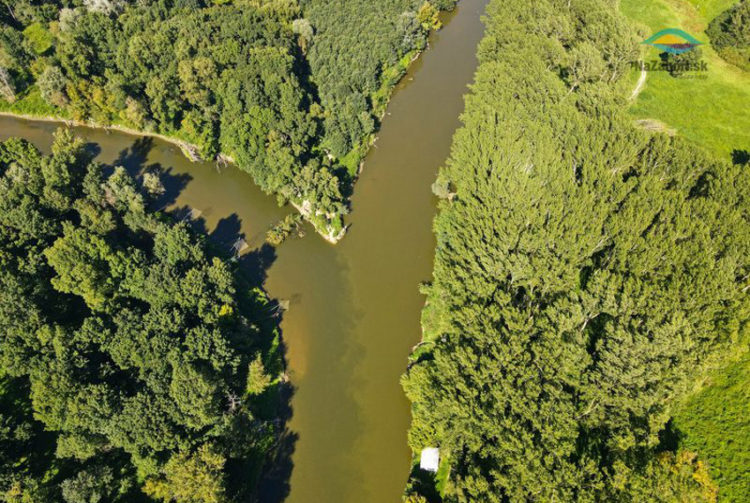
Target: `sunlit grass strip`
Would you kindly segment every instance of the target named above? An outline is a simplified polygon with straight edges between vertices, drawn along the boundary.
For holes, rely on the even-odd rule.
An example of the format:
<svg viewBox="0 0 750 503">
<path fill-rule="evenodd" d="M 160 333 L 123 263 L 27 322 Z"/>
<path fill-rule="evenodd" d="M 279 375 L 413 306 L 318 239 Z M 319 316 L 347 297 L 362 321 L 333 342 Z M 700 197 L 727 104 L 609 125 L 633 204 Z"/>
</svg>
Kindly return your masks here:
<svg viewBox="0 0 750 503">
<path fill-rule="evenodd" d="M 631 113 L 638 119 L 656 119 L 677 130 L 679 134 L 725 159 L 733 150 L 750 150 L 750 114 L 745 113 L 750 102 L 750 75 L 724 61 L 710 46 L 708 38 L 704 32 L 708 24 L 714 16 L 732 4 L 732 0 L 718 0 L 706 3 L 702 1 L 700 10 L 696 9 L 697 0 L 622 0 L 621 7 L 624 14 L 643 26 L 644 38 L 665 27 L 684 28 L 706 44 L 700 48 L 709 69 L 704 79 L 674 78 L 667 72 L 649 72 L 645 87 L 631 107 Z M 658 59 L 659 53 L 655 48 L 644 49 L 644 59 Z"/>
</svg>

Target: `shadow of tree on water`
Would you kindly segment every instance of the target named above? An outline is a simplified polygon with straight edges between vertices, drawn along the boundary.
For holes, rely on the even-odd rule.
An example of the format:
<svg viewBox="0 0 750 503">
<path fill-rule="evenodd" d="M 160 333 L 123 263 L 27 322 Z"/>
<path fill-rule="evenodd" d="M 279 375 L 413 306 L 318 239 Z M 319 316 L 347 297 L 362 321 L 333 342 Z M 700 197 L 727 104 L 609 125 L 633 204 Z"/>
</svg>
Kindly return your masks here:
<svg viewBox="0 0 750 503">
<path fill-rule="evenodd" d="M 257 501 L 264 503 L 281 503 L 286 500 L 290 492 L 290 481 L 293 468 L 293 463 L 292 459 L 298 439 L 298 435 L 285 427 L 279 437 L 276 445 L 270 456 L 267 464 L 268 468 L 265 472 L 258 487 Z M 293 391 L 290 384 L 287 391 L 288 396 L 282 399 L 283 403 L 290 404 Z M 288 414 L 280 418 L 286 425 L 291 418 L 291 407 Z"/>
<path fill-rule="evenodd" d="M 89 157 L 91 161 L 100 155 L 102 150 L 100 146 L 96 143 L 92 142 L 86 142 L 84 146 L 84 150 Z"/>
<path fill-rule="evenodd" d="M 159 209 L 168 207 L 176 204 L 179 195 L 192 180 L 192 178 L 189 174 L 175 173 L 173 168 L 163 168 L 158 162 L 145 167 L 138 175 L 140 183 L 145 172 L 157 174 L 164 188 L 164 193 L 157 197 L 152 203 L 153 207 Z"/>
<path fill-rule="evenodd" d="M 255 284 L 265 284 L 267 277 L 267 271 L 276 259 L 276 252 L 275 248 L 265 242 L 263 245 L 240 257 L 239 261 L 240 267 L 244 274 L 250 278 Z"/>
<path fill-rule="evenodd" d="M 142 184 L 144 173 L 152 173 L 158 175 L 164 189 L 163 193 L 151 202 L 151 207 L 160 210 L 174 205 L 183 191 L 194 178 L 187 173 L 176 173 L 173 167 L 165 167 L 158 163 L 147 164 L 149 153 L 155 146 L 153 137 L 143 137 L 135 140 L 131 146 L 121 151 L 117 157 L 111 164 L 110 170 L 121 165 L 135 179 Z"/>
<path fill-rule="evenodd" d="M 242 230 L 242 220 L 236 212 L 222 217 L 210 233 L 204 215 L 187 201 L 181 200 L 181 195 L 194 177 L 185 173 L 176 173 L 173 167 L 155 163 L 148 165 L 149 152 L 156 146 L 152 137 L 143 137 L 135 140 L 130 147 L 121 151 L 115 161 L 107 164 L 109 170 L 122 165 L 140 184 L 145 172 L 157 173 L 165 189 L 164 193 L 151 202 L 151 208 L 162 211 L 176 221 L 188 223 L 193 230 L 207 238 L 211 253 L 233 264 L 240 273 L 237 287 L 239 304 L 252 323 L 260 327 L 262 334 L 278 334 L 280 337 L 263 337 L 261 341 L 248 341 L 237 346 L 252 355 L 261 348 L 264 352 L 276 343 L 279 355 L 278 368 L 266 369 L 271 374 L 285 377 L 269 388 L 251 407 L 254 420 L 273 427 L 275 432 L 273 444 L 262 459 L 254 457 L 227 460 L 228 492 L 234 501 L 245 503 L 282 503 L 289 494 L 289 482 L 293 466 L 292 459 L 298 436 L 288 428 L 292 413 L 291 400 L 295 390 L 286 377 L 286 348 L 281 331 L 281 323 L 284 309 L 276 299 L 259 306 L 253 299 L 252 291 L 256 288 L 264 289 L 269 269 L 277 258 L 276 249 L 258 238 L 253 250 Z M 251 422 L 246 425 L 250 430 L 259 426 Z"/>
<path fill-rule="evenodd" d="M 289 482 L 293 468 L 292 458 L 298 436 L 287 427 L 292 416 L 291 400 L 295 390 L 286 377 L 286 349 L 281 331 L 281 323 L 284 309 L 276 299 L 259 306 L 251 293 L 255 288 L 264 289 L 269 269 L 277 258 L 276 249 L 263 241 L 259 235 L 254 237 L 250 244 L 242 230 L 242 220 L 237 213 L 222 215 L 214 229 L 209 231 L 205 216 L 198 209 L 191 207 L 189 199 L 182 197 L 184 190 L 194 180 L 190 174 L 176 172 L 174 168 L 157 163 L 148 164 L 149 154 L 156 145 L 153 138 L 143 137 L 135 140 L 130 147 L 121 151 L 115 161 L 108 163 L 109 170 L 120 165 L 141 184 L 145 172 L 157 173 L 165 191 L 150 203 L 152 208 L 163 211 L 175 221 L 188 223 L 193 230 L 207 238 L 211 253 L 231 262 L 241 272 L 237 288 L 242 311 L 260 328 L 262 334 L 279 334 L 278 338 L 263 337 L 261 341 L 251 341 L 239 344 L 238 348 L 252 354 L 260 349 L 266 352 L 272 344 L 278 344 L 279 359 L 277 368 L 267 369 L 269 373 L 285 377 L 272 386 L 251 406 L 253 417 L 263 423 L 272 425 L 275 432 L 273 444 L 263 459 L 253 458 L 229 459 L 227 463 L 228 490 L 234 501 L 246 503 L 282 503 L 289 494 Z M 252 484 L 256 474 L 260 483 Z M 251 423 L 246 426 L 251 429 L 257 426 Z"/>
<path fill-rule="evenodd" d="M 122 166 L 133 176 L 138 176 L 146 165 L 148 155 L 154 147 L 154 139 L 151 137 L 139 137 L 127 148 L 121 151 L 118 156 L 111 164 L 114 166 Z"/>
</svg>

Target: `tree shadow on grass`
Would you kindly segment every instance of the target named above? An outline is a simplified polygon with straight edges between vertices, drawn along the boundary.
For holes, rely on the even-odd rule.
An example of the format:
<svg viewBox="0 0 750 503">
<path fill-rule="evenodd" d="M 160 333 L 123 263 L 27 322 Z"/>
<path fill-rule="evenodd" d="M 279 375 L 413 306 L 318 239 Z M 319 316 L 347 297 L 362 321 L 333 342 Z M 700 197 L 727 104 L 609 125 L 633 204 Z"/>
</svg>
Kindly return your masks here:
<svg viewBox="0 0 750 503">
<path fill-rule="evenodd" d="M 750 164 L 750 151 L 736 149 L 732 151 L 731 156 L 733 164 L 740 165 L 746 165 Z"/>
<path fill-rule="evenodd" d="M 662 452 L 666 451 L 677 452 L 681 442 L 684 438 L 684 434 L 677 428 L 672 419 L 670 419 L 663 429 L 659 433 L 659 439 L 658 450 Z"/>
</svg>

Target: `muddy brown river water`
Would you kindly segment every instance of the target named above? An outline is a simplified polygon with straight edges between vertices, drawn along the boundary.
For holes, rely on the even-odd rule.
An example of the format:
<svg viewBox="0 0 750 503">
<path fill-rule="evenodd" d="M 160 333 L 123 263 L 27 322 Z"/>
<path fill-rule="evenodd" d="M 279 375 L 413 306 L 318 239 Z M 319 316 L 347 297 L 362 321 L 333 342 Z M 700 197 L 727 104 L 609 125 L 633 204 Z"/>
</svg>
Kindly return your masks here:
<svg viewBox="0 0 750 503">
<path fill-rule="evenodd" d="M 290 301 L 282 325 L 293 392 L 289 428 L 294 435 L 288 473 L 279 473 L 287 503 L 387 503 L 400 501 L 412 459 L 405 439 L 410 420 L 409 405 L 398 383 L 411 348 L 420 341 L 420 313 L 424 300 L 418 291 L 419 283 L 430 279 L 435 242 L 431 228 L 436 203 L 430 189 L 440 165 L 446 160 L 463 105 L 463 98 L 476 66 L 475 51 L 484 29 L 479 19 L 488 0 L 460 0 L 457 10 L 444 16 L 445 27 L 431 37 L 429 49 L 414 64 L 394 93 L 375 145 L 368 156 L 353 195 L 350 233 L 334 247 L 308 229 L 306 238 L 291 240 L 265 256 L 265 287 L 272 297 Z M 190 163 L 174 145 L 158 140 L 87 128 L 76 128 L 76 132 L 98 148 L 100 161 L 138 167 L 157 164 L 165 171 L 169 190 L 178 196 L 164 205 L 197 209 L 207 231 L 229 248 L 238 235 L 243 235 L 252 249 L 262 246 L 265 229 L 293 210 L 276 206 L 275 199 L 262 194 L 248 176 L 232 166 L 219 170 L 211 163 Z M 15 136 L 26 138 L 46 150 L 58 124 L 0 117 L 0 139 Z"/>
</svg>

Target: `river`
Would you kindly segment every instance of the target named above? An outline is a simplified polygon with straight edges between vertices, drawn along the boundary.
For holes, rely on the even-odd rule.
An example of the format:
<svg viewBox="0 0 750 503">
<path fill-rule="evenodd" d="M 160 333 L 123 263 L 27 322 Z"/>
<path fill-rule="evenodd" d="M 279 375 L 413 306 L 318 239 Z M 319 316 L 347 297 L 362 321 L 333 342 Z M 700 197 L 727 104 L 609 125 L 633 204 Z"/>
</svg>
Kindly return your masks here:
<svg viewBox="0 0 750 503">
<path fill-rule="evenodd" d="M 386 503 L 399 501 L 410 469 L 411 456 L 405 439 L 410 420 L 409 405 L 398 383 L 411 348 L 420 341 L 420 312 L 425 299 L 418 292 L 419 283 L 430 279 L 435 244 L 431 226 L 436 203 L 430 189 L 438 169 L 447 157 L 467 88 L 476 66 L 475 50 L 484 30 L 479 18 L 488 0 L 461 0 L 455 12 L 443 16 L 445 27 L 430 37 L 430 48 L 417 60 L 395 91 L 374 147 L 367 157 L 352 200 L 351 230 L 341 243 L 333 247 L 308 228 L 306 238 L 289 240 L 274 252 L 261 254 L 265 268 L 265 289 L 275 298 L 291 301 L 282 322 L 290 378 L 294 388 L 291 403 L 291 474 L 280 473 L 286 503 Z M 232 167 L 218 169 L 211 163 L 190 163 L 175 146 L 159 140 L 78 127 L 75 131 L 93 145 L 103 163 L 118 162 L 134 169 L 157 164 L 166 175 L 169 193 L 178 194 L 175 200 L 164 200 L 165 206 L 196 209 L 206 230 L 229 248 L 239 234 L 243 235 L 252 250 L 262 246 L 265 229 L 293 210 L 276 206 L 275 198 L 263 195 L 247 175 Z M 46 151 L 57 124 L 0 117 L 0 140 L 13 136 L 25 137 Z"/>
</svg>

